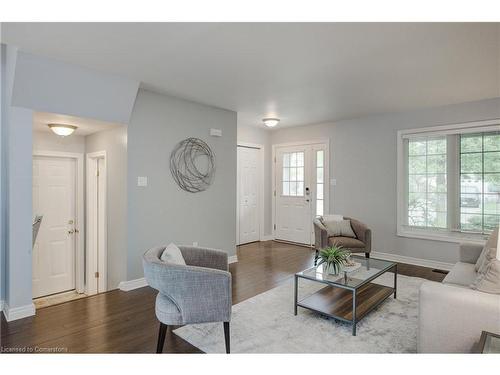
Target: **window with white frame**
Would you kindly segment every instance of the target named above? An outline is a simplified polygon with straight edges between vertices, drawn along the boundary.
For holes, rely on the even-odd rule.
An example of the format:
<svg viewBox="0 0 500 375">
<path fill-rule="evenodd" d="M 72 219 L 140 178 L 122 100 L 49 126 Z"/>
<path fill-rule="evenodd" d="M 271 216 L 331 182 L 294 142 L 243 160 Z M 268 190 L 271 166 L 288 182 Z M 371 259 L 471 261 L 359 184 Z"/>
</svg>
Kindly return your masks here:
<svg viewBox="0 0 500 375">
<path fill-rule="evenodd" d="M 489 234 L 500 222 L 500 126 L 498 120 L 478 123 L 439 127 L 434 130 L 428 128 L 411 131 L 400 132 L 399 137 L 400 146 L 398 176 L 399 189 L 398 208 L 399 233 L 408 234 L 414 232 L 420 235 L 424 233 L 456 236 Z"/>
</svg>

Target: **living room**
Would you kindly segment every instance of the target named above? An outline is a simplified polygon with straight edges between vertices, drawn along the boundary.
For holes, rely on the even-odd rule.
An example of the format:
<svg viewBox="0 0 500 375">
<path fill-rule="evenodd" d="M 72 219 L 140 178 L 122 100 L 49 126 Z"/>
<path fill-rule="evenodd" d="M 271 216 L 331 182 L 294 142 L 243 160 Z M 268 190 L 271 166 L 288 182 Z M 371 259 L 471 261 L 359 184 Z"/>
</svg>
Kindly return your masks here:
<svg viewBox="0 0 500 375">
<path fill-rule="evenodd" d="M 2 22 L 1 242 L 0 275 L 1 353 L 157 353 L 260 354 L 334 354 L 500 353 L 500 252 L 498 231 L 500 212 L 500 22 L 441 22 L 239 22 L 63 22 Z"/>
</svg>

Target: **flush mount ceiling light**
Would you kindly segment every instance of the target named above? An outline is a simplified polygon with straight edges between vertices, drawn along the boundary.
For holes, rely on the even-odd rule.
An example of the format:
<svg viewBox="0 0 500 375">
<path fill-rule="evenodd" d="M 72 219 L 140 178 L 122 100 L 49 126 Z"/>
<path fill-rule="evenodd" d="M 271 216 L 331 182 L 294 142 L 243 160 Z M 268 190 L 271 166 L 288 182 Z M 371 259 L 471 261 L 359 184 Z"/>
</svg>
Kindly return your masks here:
<svg viewBox="0 0 500 375">
<path fill-rule="evenodd" d="M 280 121 L 280 119 L 276 118 L 266 118 L 262 119 L 263 123 L 268 127 L 275 127 Z"/>
<path fill-rule="evenodd" d="M 77 128 L 78 127 L 73 125 L 57 124 L 48 124 L 48 126 L 56 135 L 63 136 L 63 137 L 71 135 Z"/>
</svg>

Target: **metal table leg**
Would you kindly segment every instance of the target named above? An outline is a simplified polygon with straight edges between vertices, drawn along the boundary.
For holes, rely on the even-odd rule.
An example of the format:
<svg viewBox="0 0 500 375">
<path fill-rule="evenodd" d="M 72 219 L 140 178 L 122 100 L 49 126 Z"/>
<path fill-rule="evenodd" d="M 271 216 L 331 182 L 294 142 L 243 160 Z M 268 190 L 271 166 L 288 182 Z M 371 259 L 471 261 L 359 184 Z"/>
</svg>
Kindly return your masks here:
<svg viewBox="0 0 500 375">
<path fill-rule="evenodd" d="M 295 317 L 297 315 L 297 311 L 298 287 L 298 279 L 297 275 L 295 275 L 294 290 L 294 313 Z"/>
<path fill-rule="evenodd" d="M 353 296 L 352 298 L 353 304 L 352 309 L 353 311 L 352 324 L 352 335 L 355 336 L 356 336 L 356 291 L 354 288 L 353 292 Z"/>
<path fill-rule="evenodd" d="M 398 297 L 397 296 L 397 263 L 394 267 L 394 298 Z"/>
</svg>

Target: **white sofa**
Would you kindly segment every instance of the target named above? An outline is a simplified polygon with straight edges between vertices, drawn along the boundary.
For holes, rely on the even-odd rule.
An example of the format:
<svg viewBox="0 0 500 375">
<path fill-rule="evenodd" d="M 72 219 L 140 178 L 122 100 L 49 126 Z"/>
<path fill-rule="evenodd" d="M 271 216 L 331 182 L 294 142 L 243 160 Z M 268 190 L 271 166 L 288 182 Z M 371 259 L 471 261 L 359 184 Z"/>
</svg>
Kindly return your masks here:
<svg viewBox="0 0 500 375">
<path fill-rule="evenodd" d="M 420 286 L 420 296 L 417 341 L 417 352 L 422 353 L 468 353 L 472 351 L 474 344 L 478 341 L 483 330 L 495 333 L 500 333 L 500 295 L 480 292 L 469 287 L 476 277 L 475 264 L 484 246 L 471 244 L 460 244 L 460 262 L 456 263 L 442 283 L 427 281 Z"/>
</svg>

